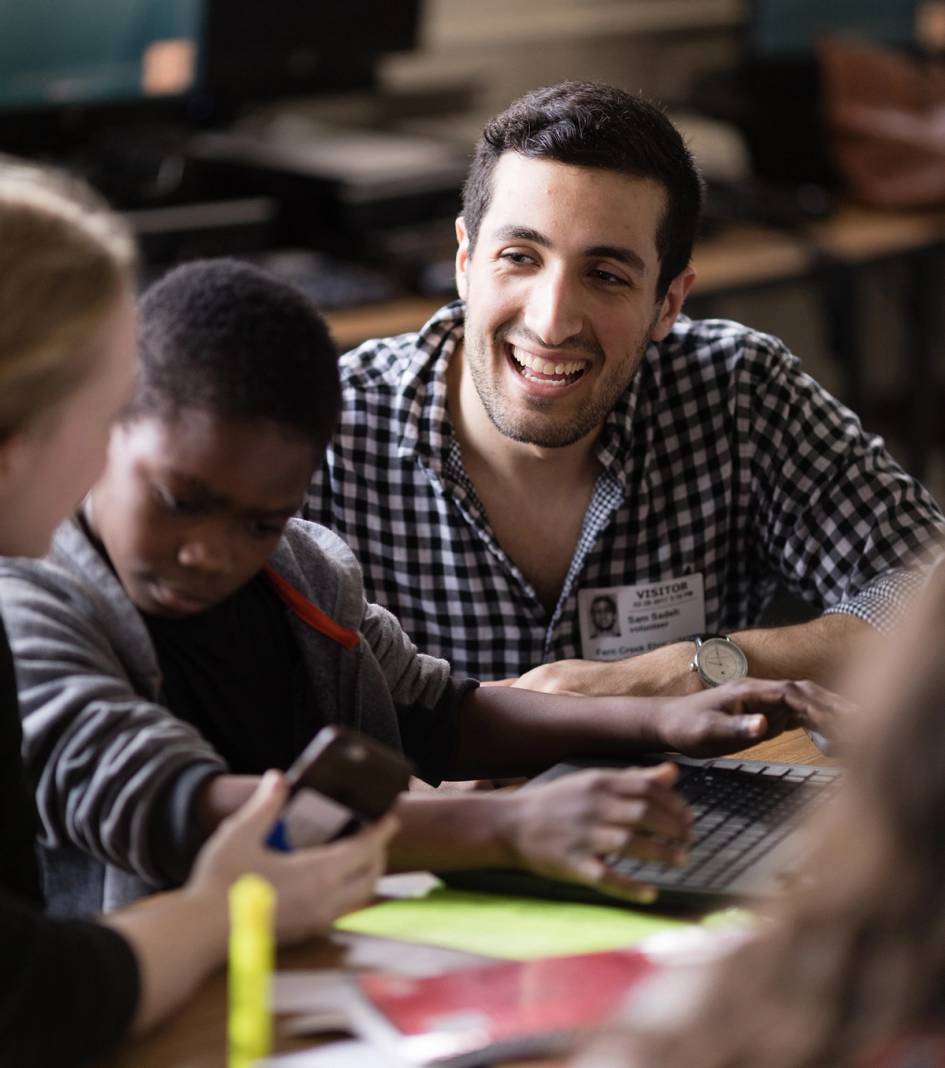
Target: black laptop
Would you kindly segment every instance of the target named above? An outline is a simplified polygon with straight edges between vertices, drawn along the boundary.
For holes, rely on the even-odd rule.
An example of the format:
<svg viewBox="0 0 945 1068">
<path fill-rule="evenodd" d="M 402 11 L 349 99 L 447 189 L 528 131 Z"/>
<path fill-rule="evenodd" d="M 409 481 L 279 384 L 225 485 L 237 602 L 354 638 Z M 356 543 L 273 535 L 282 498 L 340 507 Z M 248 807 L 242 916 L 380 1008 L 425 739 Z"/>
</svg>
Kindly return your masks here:
<svg viewBox="0 0 945 1068">
<path fill-rule="evenodd" d="M 673 756 L 645 761 L 650 764 L 666 758 L 680 767 L 677 789 L 686 797 L 695 815 L 686 867 L 679 868 L 625 856 L 615 860 L 614 867 L 624 875 L 658 888 L 657 908 L 704 908 L 724 903 L 755 900 L 773 896 L 788 887 L 804 854 L 806 836 L 800 832 L 803 818 L 830 799 L 838 784 L 840 769 L 831 766 L 788 764 L 732 758 L 701 760 Z M 618 899 L 587 887 L 514 870 L 482 869 L 442 874 L 443 881 L 455 887 L 596 903 L 619 904 Z M 522 787 L 527 789 L 588 767 L 623 767 L 627 762 L 596 760 L 560 763 Z"/>
</svg>

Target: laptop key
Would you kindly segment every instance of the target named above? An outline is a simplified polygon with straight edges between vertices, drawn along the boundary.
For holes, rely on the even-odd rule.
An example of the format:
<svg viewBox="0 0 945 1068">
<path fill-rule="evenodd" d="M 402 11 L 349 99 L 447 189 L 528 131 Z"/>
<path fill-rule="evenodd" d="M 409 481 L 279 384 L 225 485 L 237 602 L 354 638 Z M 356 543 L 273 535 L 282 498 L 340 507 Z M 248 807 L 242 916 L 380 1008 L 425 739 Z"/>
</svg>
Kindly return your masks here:
<svg viewBox="0 0 945 1068">
<path fill-rule="evenodd" d="M 833 791 L 828 785 L 835 781 L 835 774 L 816 768 L 755 766 L 738 764 L 734 767 L 686 767 L 679 788 L 689 802 L 695 816 L 694 831 L 687 865 L 682 869 L 628 857 L 621 858 L 614 866 L 624 875 L 666 887 L 684 886 L 688 889 L 712 891 L 722 890 L 780 843 L 795 828 L 800 813 L 811 806 L 822 804 Z"/>
</svg>

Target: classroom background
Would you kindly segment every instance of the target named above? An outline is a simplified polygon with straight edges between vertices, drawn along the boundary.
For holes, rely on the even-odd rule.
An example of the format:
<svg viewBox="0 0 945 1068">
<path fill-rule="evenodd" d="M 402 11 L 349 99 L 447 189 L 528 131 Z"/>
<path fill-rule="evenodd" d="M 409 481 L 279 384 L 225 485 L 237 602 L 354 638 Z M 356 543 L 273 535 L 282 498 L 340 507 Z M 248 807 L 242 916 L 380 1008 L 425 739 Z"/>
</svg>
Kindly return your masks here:
<svg viewBox="0 0 945 1068">
<path fill-rule="evenodd" d="M 204 255 L 235 254 L 260 262 L 301 284 L 328 313 L 341 346 L 415 327 L 452 294 L 453 219 L 469 151 L 484 121 L 527 88 L 568 78 L 608 81 L 662 102 L 685 132 L 709 182 L 708 208 L 695 263 L 701 277 L 688 306 L 693 315 L 732 317 L 783 338 L 813 374 L 886 438 L 895 456 L 945 502 L 945 424 L 939 417 L 945 368 L 942 313 L 945 179 L 910 185 L 911 173 L 945 168 L 945 97 L 945 2 L 933 0 L 586 0 L 380 0 L 303 2 L 240 0 L 10 0 L 0 13 L 0 150 L 53 160 L 84 172 L 131 220 L 143 245 L 146 281 L 178 262 Z M 848 121 L 856 106 L 910 125 L 910 143 L 874 144 Z M 883 170 L 893 156 L 889 185 L 862 180 Z"/>
</svg>

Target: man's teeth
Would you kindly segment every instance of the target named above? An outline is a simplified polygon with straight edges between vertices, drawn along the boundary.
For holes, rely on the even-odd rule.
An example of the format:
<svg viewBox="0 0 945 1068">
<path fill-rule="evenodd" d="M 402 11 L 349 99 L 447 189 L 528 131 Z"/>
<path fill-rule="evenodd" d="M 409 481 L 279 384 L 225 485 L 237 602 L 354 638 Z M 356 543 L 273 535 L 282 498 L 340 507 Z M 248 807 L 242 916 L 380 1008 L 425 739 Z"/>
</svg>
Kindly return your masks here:
<svg viewBox="0 0 945 1068">
<path fill-rule="evenodd" d="M 573 361 L 554 363 L 528 353 L 520 352 L 512 348 L 512 355 L 516 362 L 522 366 L 544 375 L 551 376 L 569 375 L 584 369 L 586 361 Z"/>
</svg>

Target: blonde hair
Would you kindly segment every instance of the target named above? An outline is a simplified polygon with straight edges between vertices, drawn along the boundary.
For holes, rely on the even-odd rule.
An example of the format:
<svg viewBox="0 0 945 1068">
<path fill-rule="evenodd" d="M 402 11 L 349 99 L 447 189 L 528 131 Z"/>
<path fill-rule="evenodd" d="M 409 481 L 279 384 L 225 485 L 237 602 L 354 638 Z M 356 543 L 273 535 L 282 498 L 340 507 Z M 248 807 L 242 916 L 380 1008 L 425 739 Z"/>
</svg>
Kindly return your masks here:
<svg viewBox="0 0 945 1068">
<path fill-rule="evenodd" d="M 85 183 L 58 171 L 0 155 L 0 439 L 23 430 L 80 384 L 95 361 L 94 335 L 121 294 L 132 288 L 136 255 L 134 241 L 127 227 Z"/>
</svg>

